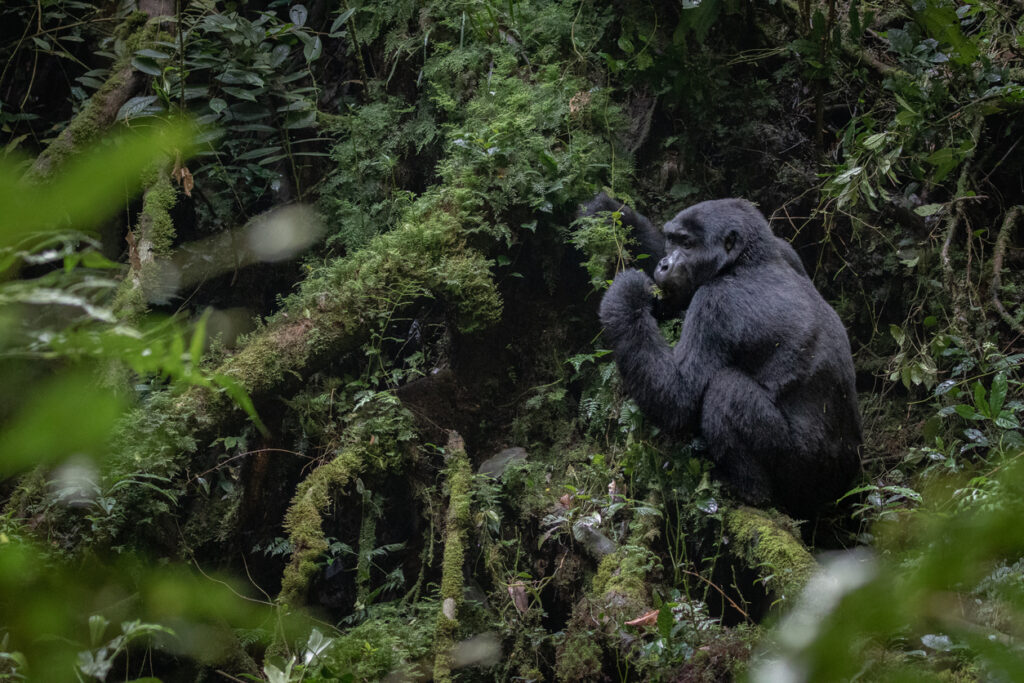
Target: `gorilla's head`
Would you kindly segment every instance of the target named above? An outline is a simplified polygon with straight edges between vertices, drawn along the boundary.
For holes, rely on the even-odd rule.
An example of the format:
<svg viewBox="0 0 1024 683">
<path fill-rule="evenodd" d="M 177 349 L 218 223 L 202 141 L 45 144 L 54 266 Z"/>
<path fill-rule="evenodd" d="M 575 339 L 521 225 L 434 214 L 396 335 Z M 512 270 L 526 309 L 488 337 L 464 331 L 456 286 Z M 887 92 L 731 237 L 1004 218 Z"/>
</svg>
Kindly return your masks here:
<svg viewBox="0 0 1024 683">
<path fill-rule="evenodd" d="M 761 213 L 748 201 L 737 199 L 722 199 L 702 202 L 686 209 L 678 214 L 663 227 L 666 244 L 666 256 L 658 263 L 654 275 L 655 282 L 663 291 L 667 305 L 672 308 L 685 309 L 698 288 L 725 273 L 739 263 L 756 263 L 768 257 L 772 236 L 769 226 Z"/>
</svg>

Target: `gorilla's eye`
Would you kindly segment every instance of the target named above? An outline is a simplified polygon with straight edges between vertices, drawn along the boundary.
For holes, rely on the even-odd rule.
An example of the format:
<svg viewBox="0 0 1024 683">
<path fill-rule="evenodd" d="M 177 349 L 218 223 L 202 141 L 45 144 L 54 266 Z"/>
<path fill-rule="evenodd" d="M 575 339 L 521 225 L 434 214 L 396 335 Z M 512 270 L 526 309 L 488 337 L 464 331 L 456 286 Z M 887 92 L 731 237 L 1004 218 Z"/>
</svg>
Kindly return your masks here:
<svg viewBox="0 0 1024 683">
<path fill-rule="evenodd" d="M 689 233 L 682 233 L 680 234 L 675 234 L 671 235 L 670 240 L 676 245 L 682 248 L 687 249 L 693 248 L 695 245 L 695 240 Z"/>
</svg>

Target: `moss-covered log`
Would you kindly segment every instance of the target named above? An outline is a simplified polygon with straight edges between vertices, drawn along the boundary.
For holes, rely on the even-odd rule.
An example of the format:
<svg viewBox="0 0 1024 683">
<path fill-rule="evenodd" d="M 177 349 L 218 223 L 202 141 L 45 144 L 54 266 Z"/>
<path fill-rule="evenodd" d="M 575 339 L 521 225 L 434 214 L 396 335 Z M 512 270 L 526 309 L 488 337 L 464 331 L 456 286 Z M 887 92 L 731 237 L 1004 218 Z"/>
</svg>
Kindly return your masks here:
<svg viewBox="0 0 1024 683">
<path fill-rule="evenodd" d="M 586 594 L 574 607 L 564 641 L 557 651 L 556 673 L 559 681 L 582 681 L 599 679 L 605 659 L 604 649 L 627 649 L 633 637 L 622 630 L 626 622 L 642 615 L 650 609 L 653 578 L 661 573 L 662 565 L 660 558 L 646 547 L 635 545 L 623 545 L 602 560 Z"/>
</svg>

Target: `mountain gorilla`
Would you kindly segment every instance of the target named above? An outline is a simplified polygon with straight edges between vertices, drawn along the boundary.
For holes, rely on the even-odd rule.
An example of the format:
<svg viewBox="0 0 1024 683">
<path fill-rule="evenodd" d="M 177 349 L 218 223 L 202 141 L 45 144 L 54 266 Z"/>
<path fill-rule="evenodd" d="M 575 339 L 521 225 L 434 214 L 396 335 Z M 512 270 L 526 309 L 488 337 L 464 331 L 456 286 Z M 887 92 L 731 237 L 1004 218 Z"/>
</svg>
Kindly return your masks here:
<svg viewBox="0 0 1024 683">
<path fill-rule="evenodd" d="M 659 233 L 649 220 L 601 193 L 583 208 L 584 216 L 611 209 L 621 211 L 623 223 L 633 227 L 641 247 L 652 256 L 648 269 L 662 293 L 661 314 L 685 315 L 680 341 L 673 348 L 665 341 L 652 314 L 652 279 L 642 271 L 628 270 L 618 273 L 602 300 L 599 313 L 627 392 L 656 424 L 676 435 L 699 433 L 706 443 L 717 474 L 742 500 L 755 505 L 773 504 L 795 515 L 808 517 L 844 493 L 859 469 L 860 422 L 849 341 L 839 317 L 815 289 L 792 246 L 773 235 L 763 215 L 744 199 L 705 201 L 678 213 Z"/>
</svg>

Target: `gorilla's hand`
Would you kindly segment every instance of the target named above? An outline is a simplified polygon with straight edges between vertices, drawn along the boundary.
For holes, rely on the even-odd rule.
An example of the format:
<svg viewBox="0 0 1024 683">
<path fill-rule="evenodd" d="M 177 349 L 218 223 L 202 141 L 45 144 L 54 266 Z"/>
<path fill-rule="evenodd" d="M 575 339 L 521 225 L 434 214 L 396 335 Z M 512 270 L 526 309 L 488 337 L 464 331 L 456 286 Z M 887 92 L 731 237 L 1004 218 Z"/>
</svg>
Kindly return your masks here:
<svg viewBox="0 0 1024 683">
<path fill-rule="evenodd" d="M 602 300 L 600 308 L 600 318 L 607 328 L 617 329 L 634 324 L 637 319 L 650 313 L 654 297 L 652 290 L 653 282 L 649 276 L 642 271 L 631 269 L 618 273 Z"/>
</svg>

